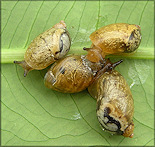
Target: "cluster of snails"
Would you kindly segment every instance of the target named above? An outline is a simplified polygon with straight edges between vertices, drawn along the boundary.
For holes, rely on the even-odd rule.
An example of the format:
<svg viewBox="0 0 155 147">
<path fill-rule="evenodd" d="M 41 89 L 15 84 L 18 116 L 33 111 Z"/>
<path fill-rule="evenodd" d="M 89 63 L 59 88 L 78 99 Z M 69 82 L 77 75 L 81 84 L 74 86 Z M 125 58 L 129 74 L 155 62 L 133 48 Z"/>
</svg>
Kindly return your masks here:
<svg viewBox="0 0 155 147">
<path fill-rule="evenodd" d="M 71 42 L 68 31 L 66 29 L 66 25 L 64 21 L 60 21 L 59 23 L 55 25 L 50 29 L 41 34 L 32 41 L 27 50 L 24 57 L 24 61 L 14 61 L 14 63 L 19 64 L 24 68 L 24 76 L 26 76 L 28 72 L 34 69 L 37 70 L 41 70 L 54 63 L 45 75 L 44 80 L 45 86 L 49 88 L 60 92 L 67 93 L 74 93 L 79 92 L 87 88 L 91 96 L 97 99 L 97 117 L 102 128 L 114 134 L 118 134 L 122 135 L 126 137 L 132 137 L 134 128 L 133 117 L 134 107 L 133 98 L 130 89 L 122 75 L 113 69 L 123 61 L 121 60 L 111 64 L 110 58 L 106 59 L 105 56 L 111 54 L 124 54 L 134 52 L 139 46 L 141 39 L 140 26 L 136 25 L 132 25 L 124 23 L 118 23 L 105 26 L 92 33 L 90 37 L 92 44 L 90 48 L 82 48 L 87 51 L 87 55 L 71 55 L 64 57 L 68 52 L 70 48 Z"/>
</svg>

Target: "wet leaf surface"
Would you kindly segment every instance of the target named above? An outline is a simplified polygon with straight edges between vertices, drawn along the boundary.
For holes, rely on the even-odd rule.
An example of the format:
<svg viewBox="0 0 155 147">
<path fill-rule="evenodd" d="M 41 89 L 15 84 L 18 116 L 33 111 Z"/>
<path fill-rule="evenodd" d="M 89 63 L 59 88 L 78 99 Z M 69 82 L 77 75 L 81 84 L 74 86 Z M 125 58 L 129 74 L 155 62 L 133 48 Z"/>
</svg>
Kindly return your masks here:
<svg viewBox="0 0 155 147">
<path fill-rule="evenodd" d="M 16 145 L 24 146 L 55 145 L 69 145 L 73 146 L 88 145 L 121 146 L 154 146 L 154 61 L 147 58 L 154 58 L 154 24 L 153 20 L 154 16 L 153 9 L 154 3 L 150 1 L 71 1 L 67 2 L 63 1 L 10 1 L 3 1 L 1 10 L 2 14 L 2 24 L 1 28 L 2 40 L 2 63 L 11 63 L 16 59 L 23 59 L 24 53 L 28 45 L 35 37 L 61 20 L 65 20 L 72 39 L 72 45 L 70 53 L 79 54 L 85 54 L 82 47 L 89 47 L 91 43 L 88 36 L 95 30 L 105 25 L 118 22 L 123 22 L 135 24 L 140 24 L 142 31 L 142 41 L 139 49 L 132 59 L 123 58 L 124 62 L 116 68 L 125 78 L 130 86 L 134 99 L 135 112 L 134 117 L 135 129 L 133 138 L 125 138 L 122 136 L 112 135 L 107 132 L 102 131 L 96 117 L 96 101 L 88 94 L 87 90 L 74 94 L 65 94 L 47 89 L 44 85 L 43 78 L 48 69 L 40 71 L 31 71 L 25 79 L 23 76 L 23 69 L 17 65 L 11 64 L 2 64 L 1 69 L 1 124 L 1 137 L 2 145 L 7 145 L 11 146 Z M 112 61 L 117 61 L 123 57 L 111 57 Z"/>
</svg>

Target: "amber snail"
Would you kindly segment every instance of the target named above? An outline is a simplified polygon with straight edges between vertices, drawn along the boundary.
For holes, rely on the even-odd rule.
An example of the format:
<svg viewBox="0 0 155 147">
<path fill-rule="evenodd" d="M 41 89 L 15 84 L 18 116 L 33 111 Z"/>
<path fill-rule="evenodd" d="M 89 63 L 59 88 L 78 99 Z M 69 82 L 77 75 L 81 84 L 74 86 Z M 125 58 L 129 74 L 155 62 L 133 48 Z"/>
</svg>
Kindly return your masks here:
<svg viewBox="0 0 155 147">
<path fill-rule="evenodd" d="M 95 50 L 101 54 L 103 58 L 107 55 L 112 54 L 132 53 L 133 52 L 139 47 L 141 40 L 141 29 L 139 25 L 130 24 L 124 23 L 114 23 L 116 24 L 112 24 L 102 27 L 91 34 L 89 37 L 92 43 L 91 47 L 89 48 L 84 48 L 85 50 L 93 52 Z"/>
<path fill-rule="evenodd" d="M 113 134 L 118 134 L 122 135 L 126 137 L 133 137 L 134 124 L 133 122 L 134 104 L 132 95 L 129 87 L 126 81 L 122 75 L 114 69 L 116 65 L 123 61 L 122 60 L 113 64 L 109 62 L 105 67 L 106 69 L 107 67 L 106 72 L 104 70 L 104 73 L 97 78 L 96 79 L 88 88 L 88 90 L 91 96 L 97 99 L 97 108 L 96 113 L 97 111 L 97 117 L 101 126 L 103 129 L 108 131 Z"/>
<path fill-rule="evenodd" d="M 44 78 L 44 82 L 46 87 L 60 92 L 67 93 L 72 93 L 79 92 L 87 88 L 93 81 L 99 70 L 103 68 L 106 63 L 106 60 L 104 59 L 100 62 L 93 63 L 86 59 L 85 56 L 75 55 L 71 55 L 70 56 L 66 56 L 66 57 L 61 59 L 54 63 L 46 74 Z"/>
<path fill-rule="evenodd" d="M 60 21 L 60 22 L 54 25 L 53 27 L 46 31 L 41 34 L 32 41 L 29 46 L 24 56 L 24 60 L 22 61 L 14 61 L 14 63 L 21 65 L 24 69 L 24 76 L 26 76 L 28 72 L 34 69 L 37 70 L 41 70 L 45 68 L 57 60 L 61 58 L 65 55 L 66 55 L 70 48 L 71 42 L 68 31 L 66 29 L 66 25 L 64 21 Z"/>
<path fill-rule="evenodd" d="M 24 76 L 26 76 L 28 72 L 34 69 L 39 70 L 43 69 L 55 62 L 51 67 L 46 74 L 44 78 L 44 82 L 46 87 L 60 92 L 67 93 L 72 93 L 79 92 L 87 88 L 91 96 L 97 99 L 97 117 L 103 129 L 104 129 L 114 134 L 120 134 L 126 137 L 132 137 L 133 135 L 134 125 L 133 121 L 134 105 L 132 95 L 130 89 L 122 75 L 114 69 L 116 66 L 122 62 L 122 60 L 115 63 L 111 63 L 109 59 L 105 59 L 105 55 L 111 54 L 130 53 L 135 51 L 139 47 L 141 39 L 140 26 L 136 25 L 132 25 L 124 23 L 120 23 L 108 25 L 99 29 L 91 34 L 90 37 L 92 44 L 90 48 L 83 48 L 89 52 L 86 56 L 81 55 L 72 55 L 64 57 L 69 50 L 71 43 L 69 35 L 66 29 L 66 25 L 63 21 L 59 21 L 61 22 L 57 24 L 50 29 L 41 34 L 31 42 L 25 54 L 23 61 L 14 61 L 14 63 L 19 64 L 24 68 Z"/>
</svg>

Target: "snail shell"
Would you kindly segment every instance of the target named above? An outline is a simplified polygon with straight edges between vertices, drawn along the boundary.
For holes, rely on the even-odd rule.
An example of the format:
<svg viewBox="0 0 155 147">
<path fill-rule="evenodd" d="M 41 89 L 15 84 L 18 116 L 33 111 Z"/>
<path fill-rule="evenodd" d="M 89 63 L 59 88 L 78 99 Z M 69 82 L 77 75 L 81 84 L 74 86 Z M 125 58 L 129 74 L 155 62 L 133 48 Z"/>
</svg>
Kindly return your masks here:
<svg viewBox="0 0 155 147">
<path fill-rule="evenodd" d="M 98 70 L 99 71 L 102 67 L 103 66 L 99 63 L 92 63 L 86 60 L 85 61 L 85 56 L 75 55 L 71 55 L 69 56 L 64 57 L 66 58 L 61 59 L 54 63 L 46 74 L 44 78 L 44 82 L 46 87 L 60 92 L 67 93 L 72 93 L 79 92 L 87 88 L 92 82 Z"/>
<path fill-rule="evenodd" d="M 109 72 L 106 72 L 97 79 L 93 84 L 88 87 L 88 90 L 91 96 L 97 99 L 97 117 L 102 128 L 112 133 L 113 134 L 120 134 L 126 137 L 132 137 L 133 135 L 134 126 L 133 121 L 134 106 L 133 99 L 130 89 L 125 80 L 123 76 L 118 72 L 114 70 L 113 70 Z"/>
<path fill-rule="evenodd" d="M 62 58 L 65 54 L 66 55 L 70 48 L 71 42 L 69 35 L 69 34 L 66 29 L 66 25 L 64 21 L 61 21 L 48 30 L 44 32 L 34 39 L 30 44 L 27 50 L 26 51 L 24 58 L 24 61 L 14 61 L 14 63 L 20 64 L 24 69 L 24 76 L 26 76 L 29 71 L 34 69 L 39 70 L 40 70 L 45 68 L 54 62 L 58 59 Z"/>
<path fill-rule="evenodd" d="M 141 40 L 140 26 L 138 25 L 123 23 L 114 23 L 116 24 L 111 24 L 103 27 L 97 30 L 90 35 L 90 37 L 89 37 L 92 42 L 92 44 L 91 48 L 98 49 L 99 49 L 104 59 L 105 55 L 111 54 L 130 53 L 134 51 L 139 47 Z"/>
</svg>

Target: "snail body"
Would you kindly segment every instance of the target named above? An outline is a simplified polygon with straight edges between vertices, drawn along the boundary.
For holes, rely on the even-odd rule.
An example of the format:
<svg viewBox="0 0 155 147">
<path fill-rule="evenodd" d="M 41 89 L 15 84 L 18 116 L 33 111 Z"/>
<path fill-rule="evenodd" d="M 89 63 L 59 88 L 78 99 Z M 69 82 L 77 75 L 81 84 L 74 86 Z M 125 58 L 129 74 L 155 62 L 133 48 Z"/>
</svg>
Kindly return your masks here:
<svg viewBox="0 0 155 147">
<path fill-rule="evenodd" d="M 97 99 L 97 108 L 96 113 L 97 111 L 97 117 L 101 126 L 103 129 L 108 131 L 113 134 L 118 134 L 122 135 L 126 137 L 132 137 L 133 135 L 134 126 L 133 121 L 134 106 L 133 99 L 130 89 L 126 82 L 124 78 L 120 73 L 115 70 L 105 72 L 88 87 L 88 90 L 91 96 Z"/>
<path fill-rule="evenodd" d="M 30 44 L 24 56 L 24 60 L 22 61 L 14 61 L 14 63 L 21 65 L 24 69 L 24 76 L 26 76 L 28 72 L 34 69 L 39 70 L 46 68 L 48 66 L 57 60 L 61 58 L 65 55 L 66 55 L 70 48 L 71 41 L 70 40 L 69 34 L 66 29 L 66 25 L 64 21 L 61 21 L 48 30 L 44 32 L 34 39 Z"/>
<path fill-rule="evenodd" d="M 141 41 L 141 35 L 140 30 L 141 30 L 139 25 L 133 25 L 125 23 L 114 23 L 116 24 L 112 24 L 102 27 L 91 34 L 89 37 L 92 43 L 91 47 L 89 48 L 96 50 L 102 54 L 103 58 L 107 55 L 110 54 L 115 54 L 130 53 L 134 52 L 139 46 Z"/>
<path fill-rule="evenodd" d="M 85 56 L 75 55 L 71 55 L 69 56 L 64 57 L 66 58 L 61 59 L 53 64 L 49 70 L 46 74 L 44 78 L 44 82 L 46 87 L 60 92 L 67 93 L 72 93 L 79 92 L 87 88 L 92 82 L 94 78 L 97 73 L 102 67 L 103 65 L 100 63 L 93 63 L 85 59 Z"/>
</svg>

